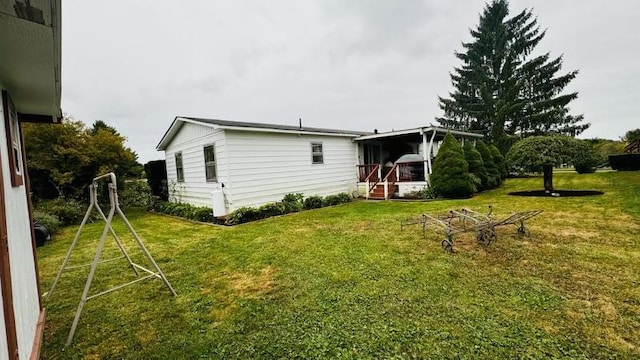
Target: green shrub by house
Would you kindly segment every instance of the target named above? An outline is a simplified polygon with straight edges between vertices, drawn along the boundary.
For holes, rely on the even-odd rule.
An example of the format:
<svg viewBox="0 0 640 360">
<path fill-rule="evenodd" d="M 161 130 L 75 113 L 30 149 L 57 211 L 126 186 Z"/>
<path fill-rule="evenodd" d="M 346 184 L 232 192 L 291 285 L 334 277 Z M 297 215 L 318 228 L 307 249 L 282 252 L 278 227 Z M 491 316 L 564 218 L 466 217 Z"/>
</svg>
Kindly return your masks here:
<svg viewBox="0 0 640 360">
<path fill-rule="evenodd" d="M 500 173 L 497 167 L 491 152 L 486 144 L 482 140 L 478 140 L 476 144 L 476 148 L 481 155 L 483 160 L 484 165 L 487 172 L 488 177 L 487 188 L 491 189 L 499 187 L 501 183 L 501 178 Z"/>
<path fill-rule="evenodd" d="M 475 176 L 480 184 L 475 184 L 478 190 L 486 190 L 488 181 L 488 175 L 483 162 L 481 155 L 470 141 L 466 141 L 463 147 L 465 159 L 469 166 L 469 173 Z"/>
<path fill-rule="evenodd" d="M 504 180 L 508 175 L 506 163 L 505 158 L 495 144 L 492 144 L 488 146 L 488 147 L 493 158 L 496 166 L 500 175 L 501 180 Z"/>
<path fill-rule="evenodd" d="M 464 153 L 461 147 L 455 138 L 449 132 L 445 137 L 442 145 L 438 152 L 433 165 L 433 171 L 431 175 L 431 186 L 434 192 L 441 196 L 449 198 L 466 198 L 471 197 L 474 192 L 474 186 L 471 181 L 469 174 L 469 166 L 464 157 Z"/>
</svg>

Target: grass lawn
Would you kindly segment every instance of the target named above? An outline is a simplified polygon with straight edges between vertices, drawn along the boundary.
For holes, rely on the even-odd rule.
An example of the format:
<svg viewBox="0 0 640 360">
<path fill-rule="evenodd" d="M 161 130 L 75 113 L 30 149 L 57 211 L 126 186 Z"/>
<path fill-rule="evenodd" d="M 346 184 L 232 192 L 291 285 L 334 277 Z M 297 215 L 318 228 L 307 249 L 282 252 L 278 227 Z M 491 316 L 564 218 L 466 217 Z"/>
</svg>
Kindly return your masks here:
<svg viewBox="0 0 640 360">
<path fill-rule="evenodd" d="M 130 212 L 129 218 L 178 293 L 174 298 L 159 280 L 149 280 L 87 302 L 72 346 L 62 351 L 89 269 L 67 271 L 49 301 L 42 358 L 136 359 L 333 358 L 640 358 L 640 172 L 582 174 L 564 173 L 553 176 L 556 189 L 601 189 L 606 195 L 580 198 L 532 198 L 507 196 L 507 191 L 541 189 L 542 178 L 509 179 L 501 189 L 480 194 L 469 200 L 418 202 L 359 202 L 299 213 L 233 227 L 215 227 L 142 212 Z M 425 212 L 436 213 L 465 206 L 482 212 L 491 204 L 498 219 L 516 211 L 544 209 L 544 213 L 529 221 L 531 236 L 519 240 L 513 227 L 500 229 L 497 241 L 487 248 L 475 244 L 473 235 L 456 238 L 456 254 L 441 251 L 442 234 L 430 232 L 425 241 L 418 226 L 400 231 L 399 221 Z M 77 228 L 71 226 L 38 251 L 43 292 L 49 289 Z M 134 279 L 124 260 L 99 265 L 91 294 Z M 87 227 L 71 263 L 90 262 L 103 226 L 98 222 Z M 119 221 L 114 226 L 138 263 L 146 263 Z M 111 240 L 102 259 L 119 254 Z"/>
</svg>

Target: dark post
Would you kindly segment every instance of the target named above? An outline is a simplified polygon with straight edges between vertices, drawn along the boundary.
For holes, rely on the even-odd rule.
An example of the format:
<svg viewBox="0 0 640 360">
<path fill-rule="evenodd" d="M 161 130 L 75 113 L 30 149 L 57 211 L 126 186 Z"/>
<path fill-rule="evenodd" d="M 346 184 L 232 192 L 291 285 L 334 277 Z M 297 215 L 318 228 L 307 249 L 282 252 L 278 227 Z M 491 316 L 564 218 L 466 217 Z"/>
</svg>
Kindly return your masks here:
<svg viewBox="0 0 640 360">
<path fill-rule="evenodd" d="M 543 167 L 544 187 L 545 191 L 548 192 L 552 192 L 553 190 L 553 178 L 552 180 L 553 172 L 553 166 L 551 165 L 544 165 Z"/>
</svg>

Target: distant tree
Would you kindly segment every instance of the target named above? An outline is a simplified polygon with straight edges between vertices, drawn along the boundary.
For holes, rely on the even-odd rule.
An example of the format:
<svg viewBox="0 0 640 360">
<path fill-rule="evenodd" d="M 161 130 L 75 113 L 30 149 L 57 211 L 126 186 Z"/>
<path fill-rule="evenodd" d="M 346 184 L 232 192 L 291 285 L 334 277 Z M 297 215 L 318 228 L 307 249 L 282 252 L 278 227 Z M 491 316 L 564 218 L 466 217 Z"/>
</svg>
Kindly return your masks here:
<svg viewBox="0 0 640 360">
<path fill-rule="evenodd" d="M 61 124 L 52 125 L 44 124 L 24 124 L 23 128 L 29 175 L 32 182 L 32 193 L 38 198 L 49 199 L 59 197 L 81 198 L 86 197 L 87 188 L 93 177 L 101 173 L 112 172 L 116 173 L 123 184 L 126 176 L 137 166 L 136 155 L 132 150 L 124 146 L 125 138 L 112 131 L 107 128 L 100 126 L 89 129 L 81 122 L 66 117 Z"/>
<path fill-rule="evenodd" d="M 543 177 L 544 189 L 549 192 L 553 191 L 553 167 L 563 164 L 572 164 L 582 146 L 582 141 L 568 136 L 558 135 L 551 136 L 537 136 L 526 138 L 514 144 L 507 154 L 506 160 L 511 166 L 515 166 L 530 172 L 543 172 Z"/>
<path fill-rule="evenodd" d="M 634 130 L 630 130 L 626 132 L 623 138 L 624 141 L 628 143 L 638 140 L 640 140 L 640 129 L 636 129 Z"/>
<path fill-rule="evenodd" d="M 445 137 L 442 145 L 439 149 L 433 164 L 433 171 L 431 175 L 431 187 L 436 194 L 449 198 L 467 198 L 472 196 L 475 190 L 469 175 L 469 167 L 464 157 L 464 153 L 460 145 L 449 132 Z"/>
<path fill-rule="evenodd" d="M 576 144 L 576 152 L 572 161 L 573 166 L 577 173 L 581 174 L 588 173 L 593 173 L 596 171 L 596 167 L 601 164 L 605 161 L 593 148 L 589 142 L 582 140 L 577 140 L 580 142 Z"/>
<path fill-rule="evenodd" d="M 507 167 L 505 162 L 505 158 L 504 157 L 500 151 L 495 145 L 496 144 L 492 144 L 488 146 L 488 147 L 493 158 L 497 168 L 500 175 L 501 180 L 504 180 L 508 175 Z"/>
<path fill-rule="evenodd" d="M 487 183 L 488 189 L 491 189 L 499 187 L 501 183 L 501 178 L 500 173 L 496 165 L 492 155 L 488 147 L 481 139 L 476 142 L 476 148 L 482 157 L 483 162 L 488 176 L 488 181 Z"/>
<path fill-rule="evenodd" d="M 477 190 L 481 191 L 488 189 L 488 175 L 483 162 L 481 155 L 475 147 L 471 141 L 465 141 L 463 148 L 465 159 L 469 166 L 469 173 L 473 175 L 478 178 L 479 184 L 476 184 Z"/>
<path fill-rule="evenodd" d="M 541 31 L 532 10 L 525 9 L 510 18 L 507 0 L 493 0 L 485 8 L 479 19 L 479 25 L 471 31 L 472 41 L 462 44 L 464 52 L 456 52 L 456 56 L 463 62 L 450 76 L 454 89 L 449 98 L 439 97 L 439 104 L 444 113 L 438 120 L 444 127 L 462 130 L 474 130 L 482 133 L 489 142 L 496 143 L 504 153 L 517 138 L 554 132 L 576 136 L 590 126 L 583 122 L 583 116 L 569 114 L 568 104 L 578 96 L 577 92 L 562 94 L 563 89 L 577 76 L 577 70 L 561 75 L 562 56 L 552 59 L 549 53 L 533 56 L 533 51 L 547 32 Z"/>
</svg>

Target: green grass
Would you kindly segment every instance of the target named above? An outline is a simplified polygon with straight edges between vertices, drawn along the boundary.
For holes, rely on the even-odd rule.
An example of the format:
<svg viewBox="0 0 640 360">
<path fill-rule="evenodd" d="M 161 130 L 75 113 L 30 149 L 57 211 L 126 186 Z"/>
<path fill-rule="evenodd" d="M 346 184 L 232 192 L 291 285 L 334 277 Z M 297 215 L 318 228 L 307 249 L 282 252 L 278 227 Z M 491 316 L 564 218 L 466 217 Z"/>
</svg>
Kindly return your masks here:
<svg viewBox="0 0 640 360">
<path fill-rule="evenodd" d="M 509 179 L 501 189 L 481 194 L 469 200 L 418 202 L 356 202 L 351 204 L 293 214 L 229 228 L 196 224 L 168 217 L 137 212 L 128 216 L 179 294 L 173 298 L 159 281 L 147 281 L 87 302 L 73 344 L 61 353 L 89 269 L 67 271 L 48 303 L 43 358 L 150 359 L 321 358 L 639 358 L 640 352 L 640 172 L 581 174 L 562 173 L 553 177 L 557 189 L 601 189 L 606 195 L 580 198 L 528 198 L 507 196 L 508 191 L 540 189 L 542 178 Z M 497 242 L 487 248 L 476 245 L 472 235 L 456 237 L 456 254 L 446 254 L 440 249 L 441 233 L 430 232 L 425 240 L 417 226 L 400 231 L 399 221 L 425 212 L 436 213 L 465 206 L 481 211 L 491 203 L 498 218 L 520 210 L 544 209 L 544 213 L 529 221 L 531 236 L 519 240 L 513 227 L 500 229 Z M 65 228 L 52 243 L 38 250 L 43 290 L 48 290 L 78 227 Z M 124 260 L 99 266 L 91 293 L 134 279 Z M 103 225 L 98 223 L 88 226 L 72 259 L 74 264 L 90 261 Z M 145 263 L 129 236 L 122 236 L 136 261 Z M 118 254 L 112 241 L 103 259 Z M 120 221 L 114 226 L 119 234 L 126 234 Z"/>
</svg>

